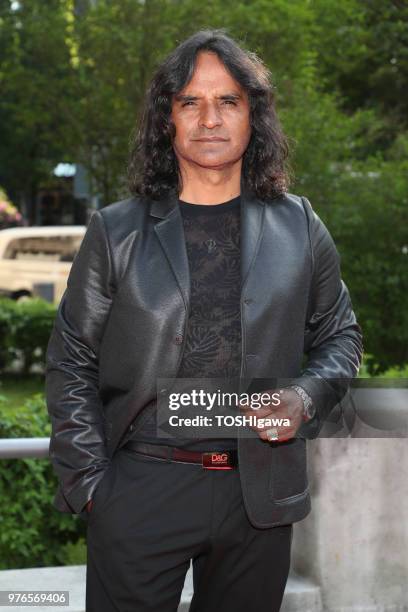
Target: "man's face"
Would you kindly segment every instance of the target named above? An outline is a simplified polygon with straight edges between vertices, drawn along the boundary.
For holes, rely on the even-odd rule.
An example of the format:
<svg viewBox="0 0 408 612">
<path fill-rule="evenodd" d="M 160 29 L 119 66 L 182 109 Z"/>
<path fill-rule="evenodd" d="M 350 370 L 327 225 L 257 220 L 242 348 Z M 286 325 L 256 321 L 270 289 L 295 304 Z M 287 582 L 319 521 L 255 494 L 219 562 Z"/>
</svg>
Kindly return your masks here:
<svg viewBox="0 0 408 612">
<path fill-rule="evenodd" d="M 197 57 L 195 68 L 191 81 L 177 94 L 173 96 L 171 117 L 177 131 L 173 143 L 175 153 L 181 166 L 193 164 L 206 168 L 220 169 L 233 164 L 241 159 L 248 145 L 251 133 L 250 122 L 250 108 L 247 94 L 237 81 L 235 81 L 216 54 L 208 52 L 200 52 Z"/>
</svg>

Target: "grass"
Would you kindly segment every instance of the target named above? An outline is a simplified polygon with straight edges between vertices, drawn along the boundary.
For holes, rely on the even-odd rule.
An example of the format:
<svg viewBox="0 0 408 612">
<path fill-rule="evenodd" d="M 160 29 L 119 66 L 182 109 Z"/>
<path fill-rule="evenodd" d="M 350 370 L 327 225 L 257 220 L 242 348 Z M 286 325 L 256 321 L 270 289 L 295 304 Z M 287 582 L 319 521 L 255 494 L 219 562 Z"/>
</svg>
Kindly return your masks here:
<svg viewBox="0 0 408 612">
<path fill-rule="evenodd" d="M 4 414 L 17 411 L 22 408 L 27 398 L 37 393 L 44 393 L 45 389 L 45 385 L 44 376 L 39 374 L 26 377 L 16 374 L 2 374 L 0 381 L 0 411 Z"/>
<path fill-rule="evenodd" d="M 408 379 L 408 363 L 400 367 L 392 367 L 377 376 L 373 376 L 368 373 L 366 363 L 367 358 L 372 356 L 365 353 L 363 357 L 363 362 L 361 366 L 358 374 L 358 378 L 366 378 L 393 379 Z"/>
</svg>

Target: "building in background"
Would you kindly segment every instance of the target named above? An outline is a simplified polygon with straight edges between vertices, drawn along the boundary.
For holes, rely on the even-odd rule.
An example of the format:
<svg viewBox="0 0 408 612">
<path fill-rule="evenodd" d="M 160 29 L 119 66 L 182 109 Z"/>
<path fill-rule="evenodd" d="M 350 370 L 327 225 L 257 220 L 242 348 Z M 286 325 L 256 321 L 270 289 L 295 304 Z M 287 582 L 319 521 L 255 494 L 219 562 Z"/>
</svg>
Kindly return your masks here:
<svg viewBox="0 0 408 612">
<path fill-rule="evenodd" d="M 39 226 L 54 225 L 87 225 L 92 210 L 98 207 L 97 199 L 91 198 L 87 174 L 83 166 L 79 164 L 60 163 L 56 167 L 49 184 L 43 186 L 38 192 L 32 217 L 35 225 Z"/>
</svg>

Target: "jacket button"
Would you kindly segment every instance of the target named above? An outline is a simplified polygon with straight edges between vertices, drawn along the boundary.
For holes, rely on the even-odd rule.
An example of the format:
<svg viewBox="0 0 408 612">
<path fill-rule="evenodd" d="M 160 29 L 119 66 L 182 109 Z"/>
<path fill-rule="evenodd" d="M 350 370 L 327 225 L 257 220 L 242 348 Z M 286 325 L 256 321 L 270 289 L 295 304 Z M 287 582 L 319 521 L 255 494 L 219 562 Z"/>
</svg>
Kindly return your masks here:
<svg viewBox="0 0 408 612">
<path fill-rule="evenodd" d="M 251 304 L 254 300 L 251 298 L 246 298 L 245 300 L 244 298 L 244 303 L 247 305 Z"/>
<path fill-rule="evenodd" d="M 175 344 L 179 345 L 182 344 L 183 340 L 183 336 L 181 335 L 176 335 L 174 339 Z"/>
</svg>

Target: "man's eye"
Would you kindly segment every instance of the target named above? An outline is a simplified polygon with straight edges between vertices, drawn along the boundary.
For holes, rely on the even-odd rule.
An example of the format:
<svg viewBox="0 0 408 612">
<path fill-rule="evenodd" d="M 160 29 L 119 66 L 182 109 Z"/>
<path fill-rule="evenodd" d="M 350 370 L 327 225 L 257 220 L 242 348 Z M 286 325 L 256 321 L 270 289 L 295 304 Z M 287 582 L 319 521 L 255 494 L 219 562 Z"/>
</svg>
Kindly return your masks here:
<svg viewBox="0 0 408 612">
<path fill-rule="evenodd" d="M 232 100 L 224 100 L 223 103 L 224 104 L 236 106 L 236 102 Z M 183 103 L 182 106 L 183 107 L 190 105 L 194 105 L 195 103 L 195 101 L 191 101 L 191 100 Z"/>
</svg>

